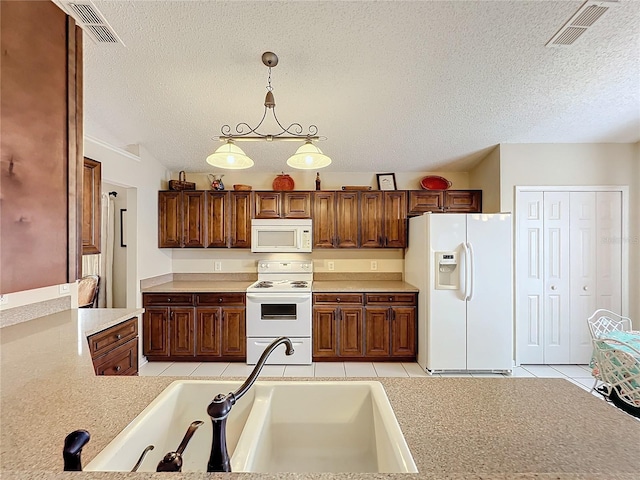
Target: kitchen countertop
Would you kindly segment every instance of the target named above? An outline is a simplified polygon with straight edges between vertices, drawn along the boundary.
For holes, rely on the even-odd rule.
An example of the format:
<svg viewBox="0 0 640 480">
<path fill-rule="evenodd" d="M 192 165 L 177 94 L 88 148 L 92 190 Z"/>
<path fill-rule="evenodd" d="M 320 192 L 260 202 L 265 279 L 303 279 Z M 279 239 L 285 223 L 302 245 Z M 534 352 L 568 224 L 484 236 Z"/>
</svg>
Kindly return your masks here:
<svg viewBox="0 0 640 480">
<path fill-rule="evenodd" d="M 420 473 L 409 478 L 478 479 L 636 479 L 640 468 L 640 422 L 563 379 L 511 378 L 379 378 L 385 389 Z M 87 463 L 101 450 L 176 377 L 95 377 L 85 335 L 135 315 L 142 310 L 118 310 L 72 310 L 1 329 L 1 477 L 12 480 L 99 478 L 103 479 L 138 478 L 183 478 L 188 480 L 210 478 L 205 473 L 185 473 L 181 474 L 68 472 L 62 473 L 61 451 L 64 437 L 74 429 L 85 428 L 93 435 L 83 453 L 83 463 Z M 328 478 L 319 474 L 290 474 L 287 478 Z M 375 475 L 341 474 L 330 476 L 348 479 Z M 387 474 L 375 478 L 407 478 L 407 474 Z M 261 478 L 283 478 L 282 474 L 263 474 Z M 247 479 L 252 474 L 236 474 Z"/>
<path fill-rule="evenodd" d="M 402 281 L 376 280 L 365 280 L 315 281 L 314 279 L 312 290 L 314 293 L 325 292 L 418 292 L 418 289 L 412 285 Z M 172 293 L 183 292 L 188 293 L 211 292 L 244 292 L 248 286 L 255 282 L 241 281 L 173 281 L 166 283 L 143 289 L 143 293 Z"/>
</svg>

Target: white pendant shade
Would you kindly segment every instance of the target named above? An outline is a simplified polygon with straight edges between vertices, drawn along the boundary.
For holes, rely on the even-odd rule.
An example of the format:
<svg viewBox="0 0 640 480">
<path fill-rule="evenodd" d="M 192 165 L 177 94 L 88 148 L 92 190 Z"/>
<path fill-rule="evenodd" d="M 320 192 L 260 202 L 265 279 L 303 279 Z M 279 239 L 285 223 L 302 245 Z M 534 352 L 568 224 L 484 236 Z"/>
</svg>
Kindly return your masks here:
<svg viewBox="0 0 640 480">
<path fill-rule="evenodd" d="M 224 169 L 244 169 L 252 167 L 254 164 L 253 160 L 246 155 L 240 148 L 231 142 L 229 141 L 221 146 L 212 154 L 207 157 L 206 162 L 213 166 Z"/>
<path fill-rule="evenodd" d="M 322 153 L 323 152 L 310 141 L 306 141 L 287 161 L 287 163 L 290 167 L 300 169 L 316 169 L 325 167 L 332 163 L 330 158 Z"/>
</svg>

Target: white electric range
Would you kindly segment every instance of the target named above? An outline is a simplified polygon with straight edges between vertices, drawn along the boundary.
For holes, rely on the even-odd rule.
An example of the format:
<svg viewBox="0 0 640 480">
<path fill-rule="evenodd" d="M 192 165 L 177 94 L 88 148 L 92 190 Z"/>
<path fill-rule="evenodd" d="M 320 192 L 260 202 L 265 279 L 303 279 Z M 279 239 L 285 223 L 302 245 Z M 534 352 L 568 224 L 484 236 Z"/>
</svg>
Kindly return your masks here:
<svg viewBox="0 0 640 480">
<path fill-rule="evenodd" d="M 247 364 L 255 364 L 264 350 L 272 341 L 281 336 L 289 337 L 293 344 L 295 353 L 286 357 L 284 348 L 275 350 L 269 357 L 267 364 L 312 364 L 312 300 L 313 262 L 309 260 L 278 261 L 261 259 L 258 263 L 258 281 L 248 287 L 246 291 L 246 300 Z"/>
</svg>

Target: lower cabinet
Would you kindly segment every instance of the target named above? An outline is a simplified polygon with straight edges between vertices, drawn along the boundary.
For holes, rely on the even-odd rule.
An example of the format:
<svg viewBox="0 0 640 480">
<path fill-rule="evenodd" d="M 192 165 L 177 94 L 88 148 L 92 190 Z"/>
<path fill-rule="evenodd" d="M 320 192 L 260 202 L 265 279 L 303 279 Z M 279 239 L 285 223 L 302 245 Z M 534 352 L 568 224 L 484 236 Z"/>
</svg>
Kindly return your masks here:
<svg viewBox="0 0 640 480">
<path fill-rule="evenodd" d="M 238 361 L 246 359 L 245 306 L 245 293 L 160 294 L 153 294 L 143 294 L 143 303 L 145 310 L 143 321 L 143 353 L 150 361 L 157 360 L 191 361 L 196 360 L 214 361 L 219 360 L 233 360 Z"/>
<path fill-rule="evenodd" d="M 416 350 L 416 307 L 417 297 L 415 293 L 355 294 L 331 293 L 313 294 L 313 359 L 317 361 L 330 360 L 387 360 L 408 361 L 415 360 Z"/>
<path fill-rule="evenodd" d="M 96 375 L 137 375 L 138 371 L 138 318 L 134 317 L 96 334 L 87 337 Z"/>
</svg>

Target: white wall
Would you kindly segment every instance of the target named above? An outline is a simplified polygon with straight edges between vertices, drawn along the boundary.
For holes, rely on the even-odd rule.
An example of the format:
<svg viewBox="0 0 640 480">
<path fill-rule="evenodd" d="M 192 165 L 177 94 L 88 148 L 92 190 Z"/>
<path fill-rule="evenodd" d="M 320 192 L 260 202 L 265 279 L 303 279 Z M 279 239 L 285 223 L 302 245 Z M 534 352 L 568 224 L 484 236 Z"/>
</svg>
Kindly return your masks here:
<svg viewBox="0 0 640 480">
<path fill-rule="evenodd" d="M 469 189 L 482 189 L 482 211 L 485 213 L 499 213 L 501 207 L 500 202 L 501 198 L 500 183 L 500 167 L 501 163 L 500 148 L 499 144 L 469 172 Z"/>
<path fill-rule="evenodd" d="M 134 159 L 125 151 L 93 137 L 85 136 L 84 149 L 85 156 L 102 162 L 102 181 L 126 187 L 135 187 L 129 189 L 127 194 L 128 240 L 127 254 L 128 276 L 127 284 L 129 288 L 127 299 L 127 307 L 141 306 L 141 301 L 139 281 L 142 279 L 171 273 L 171 249 L 157 249 L 157 191 L 166 188 L 167 170 L 141 146 L 139 160 Z"/>
<path fill-rule="evenodd" d="M 629 313 L 637 328 L 640 323 L 640 251 L 640 166 L 640 145 L 636 144 L 500 144 L 500 169 L 501 210 L 505 212 L 513 211 L 514 186 L 533 186 L 612 185 L 629 186 L 629 237 L 621 240 L 629 243 L 629 288 L 630 298 Z"/>
</svg>

